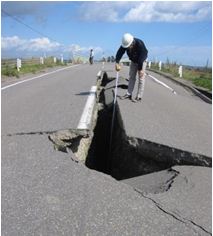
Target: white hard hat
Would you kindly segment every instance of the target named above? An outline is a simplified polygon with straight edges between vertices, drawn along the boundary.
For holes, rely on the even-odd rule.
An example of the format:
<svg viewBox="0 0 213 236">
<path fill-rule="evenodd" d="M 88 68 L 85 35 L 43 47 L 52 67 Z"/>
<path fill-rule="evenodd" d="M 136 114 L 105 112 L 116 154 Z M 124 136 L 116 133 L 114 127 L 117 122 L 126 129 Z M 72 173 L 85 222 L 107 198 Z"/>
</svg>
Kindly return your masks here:
<svg viewBox="0 0 213 236">
<path fill-rule="evenodd" d="M 122 38 L 122 47 L 127 48 L 131 45 L 134 39 L 134 38 L 131 34 L 127 33 L 125 33 Z"/>
</svg>

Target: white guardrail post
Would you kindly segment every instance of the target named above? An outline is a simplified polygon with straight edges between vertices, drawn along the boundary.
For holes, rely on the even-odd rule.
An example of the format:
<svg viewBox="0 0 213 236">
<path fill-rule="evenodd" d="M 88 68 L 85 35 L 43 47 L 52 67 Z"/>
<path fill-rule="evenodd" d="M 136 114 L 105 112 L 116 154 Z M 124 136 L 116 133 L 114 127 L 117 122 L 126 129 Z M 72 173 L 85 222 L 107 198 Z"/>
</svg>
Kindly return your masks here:
<svg viewBox="0 0 213 236">
<path fill-rule="evenodd" d="M 179 77 L 182 78 L 183 71 L 183 67 L 181 66 L 179 66 L 178 73 L 179 73 Z"/>
<path fill-rule="evenodd" d="M 17 69 L 19 72 L 22 64 L 21 63 L 21 59 L 17 58 Z"/>
<path fill-rule="evenodd" d="M 42 57 L 40 57 L 40 64 L 44 64 L 44 58 Z"/>
<path fill-rule="evenodd" d="M 162 66 L 162 62 L 160 60 L 159 65 L 159 69 L 161 72 Z"/>
</svg>

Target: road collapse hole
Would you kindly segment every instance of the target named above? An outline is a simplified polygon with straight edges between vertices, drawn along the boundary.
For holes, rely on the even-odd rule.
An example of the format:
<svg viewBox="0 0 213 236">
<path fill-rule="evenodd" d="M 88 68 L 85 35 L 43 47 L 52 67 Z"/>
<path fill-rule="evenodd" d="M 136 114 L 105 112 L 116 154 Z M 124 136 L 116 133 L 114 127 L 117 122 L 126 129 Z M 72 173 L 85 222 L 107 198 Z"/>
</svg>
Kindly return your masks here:
<svg viewBox="0 0 213 236">
<path fill-rule="evenodd" d="M 126 136 L 118 104 L 116 104 L 115 111 L 115 115 L 113 132 L 110 151 L 110 141 L 112 120 L 113 106 L 113 92 L 114 86 L 111 85 L 114 84 L 114 78 L 109 79 L 105 78 L 102 84 L 105 86 L 102 90 L 99 97 L 99 108 L 97 122 L 94 131 L 93 139 L 92 140 L 85 163 L 88 168 L 96 170 L 110 175 L 118 180 L 126 179 L 162 170 L 170 168 L 171 164 L 158 162 L 153 159 L 147 158 L 140 153 L 129 141 L 127 136 Z"/>
<path fill-rule="evenodd" d="M 112 121 L 115 78 L 108 78 L 106 73 L 103 77 L 101 85 L 102 89 L 99 96 L 98 107 L 99 107 L 96 125 L 94 129 L 93 139 L 92 140 L 85 163 L 87 167 L 110 175 L 118 180 L 121 180 L 148 174 L 159 171 L 171 169 L 172 166 L 179 165 L 190 165 L 211 167 L 212 163 L 211 158 L 198 154 L 192 153 L 149 141 L 147 140 L 142 140 L 136 137 L 128 137 L 126 134 L 118 104 L 115 105 L 115 115 L 113 132 L 110 149 L 110 141 Z M 126 89 L 126 87 L 119 84 L 120 88 Z"/>
<path fill-rule="evenodd" d="M 93 137 L 88 153 L 85 163 L 87 167 L 110 175 L 109 162 L 109 144 L 110 130 L 112 115 L 112 108 L 109 108 L 103 104 L 105 104 L 104 88 L 100 93 L 99 100 L 99 108 L 98 112 L 96 125 L 94 129 L 94 133 Z"/>
<path fill-rule="evenodd" d="M 151 142 L 147 140 L 142 140 L 136 137 L 128 137 L 126 134 L 118 104 L 115 105 L 115 115 L 112 138 L 110 143 L 113 109 L 114 90 L 115 78 L 109 78 L 105 74 L 100 84 L 100 88 L 94 116 L 95 116 L 92 127 L 93 132 L 88 130 L 80 130 L 76 129 L 62 130 L 53 133 L 49 135 L 49 139 L 53 142 L 55 150 L 66 152 L 72 151 L 71 158 L 78 162 L 84 162 L 87 167 L 112 176 L 113 177 L 118 180 L 123 180 L 164 170 L 171 169 L 172 166 L 177 165 L 195 165 L 211 167 L 212 163 L 211 159 L 205 156 L 188 152 L 163 145 Z M 126 86 L 120 86 L 120 88 L 126 89 Z"/>
<path fill-rule="evenodd" d="M 54 144 L 54 148 L 55 150 L 67 153 L 72 152 L 71 158 L 75 161 L 77 162 L 82 161 L 84 161 L 87 155 L 87 148 L 90 144 L 91 143 L 90 139 L 91 135 L 89 131 L 89 130 L 69 129 L 65 130 L 61 130 L 51 133 L 48 137 L 50 141 Z"/>
</svg>

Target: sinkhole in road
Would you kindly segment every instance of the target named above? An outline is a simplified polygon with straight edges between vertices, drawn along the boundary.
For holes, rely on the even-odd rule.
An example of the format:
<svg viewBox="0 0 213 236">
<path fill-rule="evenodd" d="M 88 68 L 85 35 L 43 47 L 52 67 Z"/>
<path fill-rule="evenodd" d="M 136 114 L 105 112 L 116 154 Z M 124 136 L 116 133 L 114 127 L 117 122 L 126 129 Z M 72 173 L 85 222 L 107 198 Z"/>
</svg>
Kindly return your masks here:
<svg viewBox="0 0 213 236">
<path fill-rule="evenodd" d="M 159 162 L 151 158 L 144 156 L 143 153 L 138 152 L 138 148 L 131 143 L 126 135 L 123 124 L 121 115 L 118 104 L 116 102 L 115 109 L 115 114 L 113 131 L 112 136 L 111 144 L 110 144 L 113 109 L 114 90 L 115 84 L 114 85 L 115 78 L 109 78 L 105 72 L 101 81 L 101 90 L 98 101 L 99 107 L 96 124 L 93 137 L 88 153 L 85 163 L 87 167 L 110 175 L 118 180 L 120 180 L 142 175 L 166 169 L 170 168 L 172 166 L 171 163 L 163 162 Z M 119 84 L 118 87 L 122 89 L 127 89 L 127 84 Z"/>
<path fill-rule="evenodd" d="M 142 140 L 136 137 L 131 137 L 127 136 L 124 127 L 120 110 L 118 103 L 115 106 L 115 115 L 113 132 L 110 149 L 110 143 L 113 107 L 114 90 L 115 84 L 114 82 L 115 78 L 108 78 L 106 74 L 104 74 L 100 82 L 100 93 L 99 91 L 93 122 L 93 131 L 72 129 L 61 131 L 52 134 L 48 137 L 54 144 L 55 149 L 66 152 L 73 151 L 72 158 L 77 162 L 84 162 L 88 168 L 110 175 L 116 179 L 121 180 L 143 175 L 164 170 L 171 170 L 171 167 L 175 165 L 190 165 L 211 167 L 211 158 L 197 154 L 173 148 L 146 140 Z M 126 89 L 126 84 L 119 84 L 120 88 Z"/>
<path fill-rule="evenodd" d="M 123 128 L 122 122 L 118 105 L 116 105 L 115 112 L 115 116 L 111 148 L 109 148 L 110 144 L 111 128 L 113 106 L 112 104 L 108 105 L 105 103 L 106 99 L 105 94 L 105 90 L 103 89 L 100 95 L 99 101 L 102 105 L 98 112 L 98 116 L 96 125 L 94 131 L 94 135 L 88 153 L 85 163 L 87 167 L 104 173 L 110 175 L 116 179 L 120 180 L 142 175 L 170 168 L 172 164 L 168 163 L 160 163 L 152 159 L 148 159 L 138 152 L 136 148 L 130 144 L 126 136 L 125 131 Z"/>
<path fill-rule="evenodd" d="M 146 140 L 142 140 L 136 137 L 128 137 L 126 134 L 122 119 L 122 118 L 118 103 L 115 106 L 115 115 L 113 132 L 111 145 L 110 149 L 111 126 L 113 109 L 113 103 L 115 82 L 115 78 L 108 78 L 106 73 L 104 75 L 101 83 L 102 89 L 99 95 L 99 109 L 93 137 L 85 163 L 87 167 L 110 175 L 116 179 L 119 180 L 130 178 L 168 169 L 175 165 L 182 165 L 211 166 L 211 161 L 208 157 L 173 148 Z M 126 89 L 126 85 L 119 84 L 120 88 Z"/>
</svg>

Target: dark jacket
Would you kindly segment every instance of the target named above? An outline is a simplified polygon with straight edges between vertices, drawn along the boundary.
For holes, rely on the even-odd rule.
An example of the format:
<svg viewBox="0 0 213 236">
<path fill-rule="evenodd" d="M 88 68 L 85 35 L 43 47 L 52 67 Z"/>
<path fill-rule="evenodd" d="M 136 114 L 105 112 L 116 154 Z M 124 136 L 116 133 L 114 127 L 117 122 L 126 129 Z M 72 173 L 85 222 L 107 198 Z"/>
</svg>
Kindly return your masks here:
<svg viewBox="0 0 213 236">
<path fill-rule="evenodd" d="M 128 56 L 131 61 L 138 64 L 138 70 L 141 70 L 142 68 L 143 63 L 146 59 L 148 54 L 148 51 L 143 41 L 139 39 L 135 38 L 134 39 L 134 45 L 132 49 L 128 48 L 124 48 L 121 46 L 118 50 L 116 54 L 116 63 L 119 63 L 120 60 L 126 51 Z"/>
</svg>

